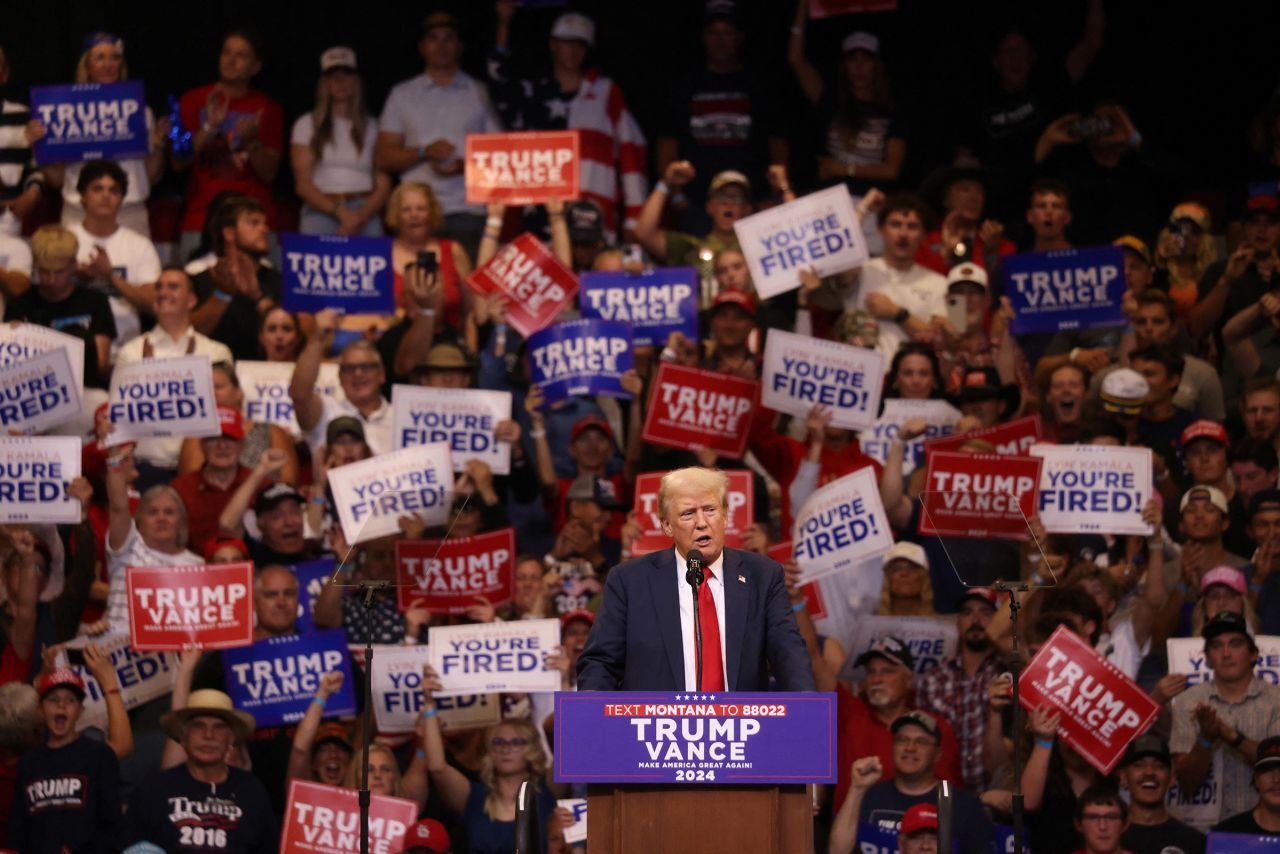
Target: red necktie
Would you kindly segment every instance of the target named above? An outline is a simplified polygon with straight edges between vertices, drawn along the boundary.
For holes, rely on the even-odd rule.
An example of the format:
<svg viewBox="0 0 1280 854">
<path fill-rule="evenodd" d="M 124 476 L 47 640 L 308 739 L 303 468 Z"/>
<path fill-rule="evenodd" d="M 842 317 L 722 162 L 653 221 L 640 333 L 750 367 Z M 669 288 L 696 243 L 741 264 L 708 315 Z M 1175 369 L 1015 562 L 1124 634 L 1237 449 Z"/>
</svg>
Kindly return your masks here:
<svg viewBox="0 0 1280 854">
<path fill-rule="evenodd" d="M 715 601 L 710 588 L 710 581 L 713 575 L 709 568 L 704 568 L 706 579 L 699 588 L 698 599 L 698 607 L 703 640 L 702 691 L 723 691 L 725 687 L 725 679 L 722 661 L 718 619 Z"/>
</svg>

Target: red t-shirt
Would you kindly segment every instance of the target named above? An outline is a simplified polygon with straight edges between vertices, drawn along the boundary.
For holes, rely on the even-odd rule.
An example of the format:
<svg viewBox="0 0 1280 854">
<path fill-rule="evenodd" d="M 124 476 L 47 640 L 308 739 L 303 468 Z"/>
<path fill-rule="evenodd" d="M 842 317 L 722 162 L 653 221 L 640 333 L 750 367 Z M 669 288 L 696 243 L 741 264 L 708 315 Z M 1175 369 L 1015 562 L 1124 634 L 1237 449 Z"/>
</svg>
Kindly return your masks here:
<svg viewBox="0 0 1280 854">
<path fill-rule="evenodd" d="M 925 267 L 945 276 L 949 271 L 942 242 L 941 229 L 935 229 L 926 235 L 917 252 L 915 261 Z M 985 267 L 986 248 L 982 240 L 975 235 L 973 241 L 973 253 L 972 262 L 981 267 Z M 1001 238 L 996 253 L 1000 259 L 1015 252 L 1017 247 L 1009 240 Z"/>
<path fill-rule="evenodd" d="M 218 129 L 217 138 L 209 142 L 192 163 L 181 227 L 182 231 L 200 231 L 203 227 L 208 206 L 213 197 L 222 191 L 232 191 L 258 200 L 265 206 L 269 224 L 273 230 L 278 228 L 269 185 L 263 182 L 250 167 L 244 142 L 235 131 L 238 119 L 258 117 L 258 138 L 264 146 L 282 154 L 284 150 L 283 110 L 278 103 L 256 90 L 249 90 L 243 96 L 229 100 L 227 115 Z M 194 137 L 205 122 L 207 99 L 216 84 L 211 84 L 186 92 L 180 100 L 180 116 L 184 126 Z"/>
<path fill-rule="evenodd" d="M 217 535 L 219 528 L 218 520 L 236 489 L 253 473 L 243 465 L 238 470 L 235 479 L 226 490 L 218 489 L 204 480 L 201 469 L 174 477 L 170 484 L 178 493 L 187 509 L 188 519 L 188 544 L 190 549 L 201 555 L 205 547 L 212 538 Z"/>
<path fill-rule="evenodd" d="M 882 779 L 892 779 L 894 772 L 892 747 L 893 737 L 888 726 L 881 721 L 862 697 L 852 695 L 844 685 L 837 685 L 838 714 L 838 759 L 839 779 L 833 808 L 838 809 L 848 791 L 850 768 L 856 759 L 875 754 L 881 759 Z M 935 763 L 934 773 L 937 778 L 947 780 L 956 785 L 963 785 L 963 780 L 959 746 L 950 723 L 944 718 L 933 714 L 939 725 L 941 736 L 941 751 Z"/>
</svg>

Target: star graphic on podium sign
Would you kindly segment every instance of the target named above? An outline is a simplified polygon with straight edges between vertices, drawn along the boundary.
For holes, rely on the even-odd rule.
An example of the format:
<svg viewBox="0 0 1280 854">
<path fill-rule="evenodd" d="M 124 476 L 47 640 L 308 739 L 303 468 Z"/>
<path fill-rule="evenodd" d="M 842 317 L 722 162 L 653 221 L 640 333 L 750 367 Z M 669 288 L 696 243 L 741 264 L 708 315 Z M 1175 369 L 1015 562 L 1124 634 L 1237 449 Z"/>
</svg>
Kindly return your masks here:
<svg viewBox="0 0 1280 854">
<path fill-rule="evenodd" d="M 711 701 L 715 701 L 716 698 L 714 694 L 712 695 L 710 695 L 708 699 Z"/>
</svg>

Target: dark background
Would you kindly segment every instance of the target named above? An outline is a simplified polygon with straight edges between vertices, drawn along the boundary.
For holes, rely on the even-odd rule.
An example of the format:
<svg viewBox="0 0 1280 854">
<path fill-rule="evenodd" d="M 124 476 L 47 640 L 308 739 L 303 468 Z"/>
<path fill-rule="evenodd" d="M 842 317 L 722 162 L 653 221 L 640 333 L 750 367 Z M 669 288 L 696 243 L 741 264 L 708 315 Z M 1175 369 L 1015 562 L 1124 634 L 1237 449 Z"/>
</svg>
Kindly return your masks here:
<svg viewBox="0 0 1280 854">
<path fill-rule="evenodd" d="M 167 113 L 165 97 L 214 80 L 222 30 L 246 23 L 262 34 L 264 67 L 255 85 L 284 104 L 287 128 L 312 105 L 321 50 L 338 43 L 357 49 L 370 109 L 376 113 L 392 84 L 421 72 L 416 46 L 419 22 L 428 11 L 447 8 L 462 19 L 467 48 L 463 66 L 479 75 L 493 35 L 493 5 L 482 0 L 449 3 L 323 2 L 193 2 L 180 3 L 56 0 L 9 0 L 0 33 L 12 70 L 6 96 L 27 103 L 29 85 L 70 81 L 85 33 L 102 28 L 124 37 L 130 78 L 145 80 L 148 100 L 159 115 Z M 1248 131 L 1280 80 L 1280 4 L 1268 2 L 1188 4 L 1109 1 L 1105 46 L 1080 91 L 1080 98 L 1115 97 L 1125 103 L 1145 139 L 1180 164 L 1188 190 L 1238 190 L 1249 176 Z M 855 28 L 880 34 L 898 108 L 910 131 L 906 183 L 915 184 L 931 167 L 949 159 L 956 134 L 978 91 L 991 83 L 990 54 L 1001 33 L 1016 25 L 1038 46 L 1041 70 L 1060 68 L 1063 54 L 1080 38 L 1085 2 L 928 2 L 901 0 L 898 11 L 811 22 L 808 39 L 810 60 L 827 75 L 837 70 L 840 38 Z M 597 63 L 621 85 L 651 144 L 661 120 L 670 82 L 702 60 L 699 41 L 702 4 L 696 0 L 582 0 L 568 4 L 597 20 Z M 811 170 L 818 126 L 794 83 L 784 55 L 794 6 L 789 0 L 745 0 L 739 3 L 747 33 L 745 53 L 752 69 L 774 86 L 782 104 L 799 184 Z M 513 49 L 526 75 L 546 69 L 545 37 L 559 9 L 522 9 L 514 22 Z M 292 182 L 285 165 L 277 189 L 287 195 Z M 156 192 L 181 192 L 169 177 Z"/>
</svg>

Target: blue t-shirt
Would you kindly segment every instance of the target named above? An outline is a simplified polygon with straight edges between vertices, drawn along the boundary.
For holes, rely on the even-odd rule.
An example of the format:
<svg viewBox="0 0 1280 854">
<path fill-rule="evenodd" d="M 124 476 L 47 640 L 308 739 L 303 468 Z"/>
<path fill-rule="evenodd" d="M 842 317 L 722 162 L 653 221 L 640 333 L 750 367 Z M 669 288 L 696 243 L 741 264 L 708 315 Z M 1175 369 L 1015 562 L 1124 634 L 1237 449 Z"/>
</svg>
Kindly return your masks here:
<svg viewBox="0 0 1280 854">
<path fill-rule="evenodd" d="M 494 821 L 485 812 L 484 807 L 487 791 L 483 784 L 474 780 L 470 782 L 471 791 L 462 815 L 461 823 L 465 830 L 471 854 L 509 854 L 515 850 L 515 821 Z M 556 799 L 543 785 L 539 785 L 536 794 L 539 819 L 538 830 L 540 835 L 545 836 L 548 821 L 556 806 Z M 535 841 L 535 850 L 540 850 L 542 846 Z"/>
</svg>

